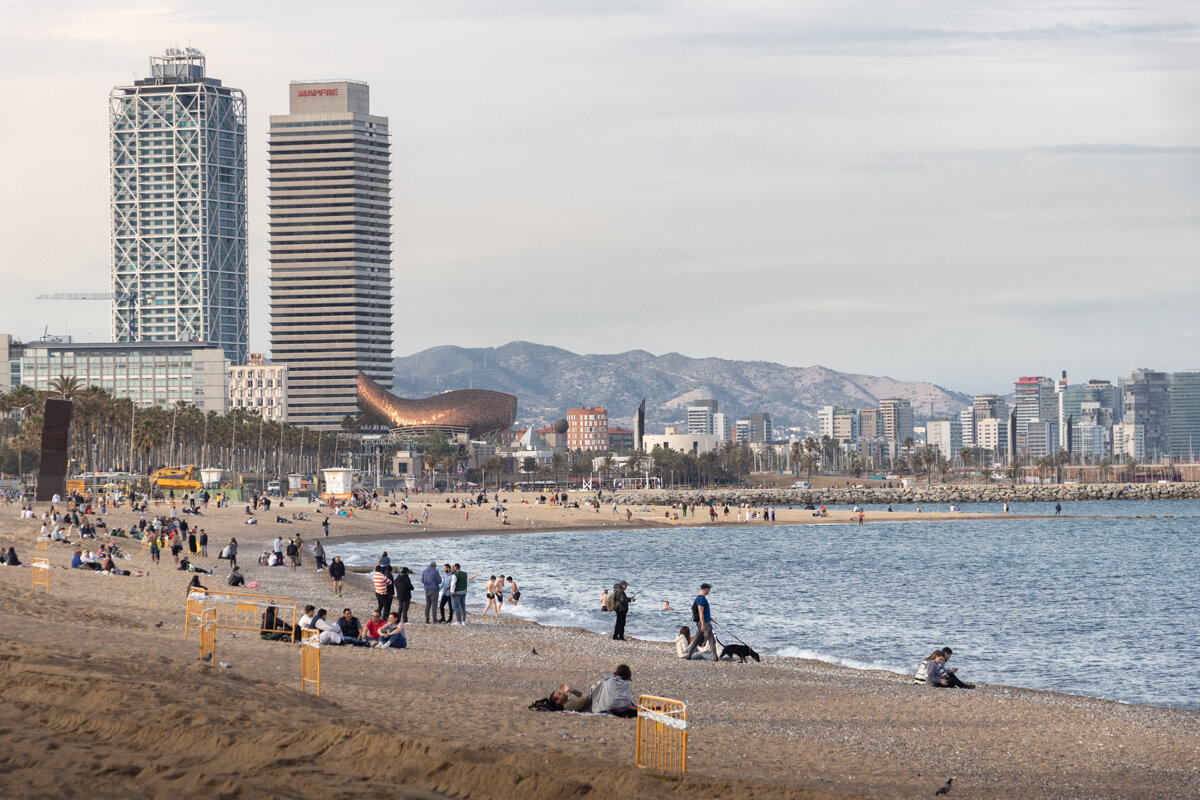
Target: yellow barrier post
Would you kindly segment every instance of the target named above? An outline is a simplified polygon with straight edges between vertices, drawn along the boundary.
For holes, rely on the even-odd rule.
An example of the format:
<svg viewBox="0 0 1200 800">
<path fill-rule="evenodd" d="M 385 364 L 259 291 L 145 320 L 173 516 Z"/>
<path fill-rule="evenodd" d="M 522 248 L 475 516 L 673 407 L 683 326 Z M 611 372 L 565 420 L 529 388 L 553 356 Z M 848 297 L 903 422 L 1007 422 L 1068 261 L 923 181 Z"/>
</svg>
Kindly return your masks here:
<svg viewBox="0 0 1200 800">
<path fill-rule="evenodd" d="M 215 660 L 216 620 L 217 612 L 215 608 L 205 608 L 201 614 L 200 631 L 200 660 L 211 666 Z"/>
<path fill-rule="evenodd" d="M 320 663 L 320 646 L 319 639 L 315 636 L 316 630 L 310 636 L 308 631 L 303 631 L 303 638 L 300 649 L 301 654 L 302 690 L 307 692 L 309 686 L 313 685 L 318 698 L 321 692 Z"/>
<path fill-rule="evenodd" d="M 47 558 L 32 558 L 32 588 L 36 590 L 39 586 L 45 588 L 47 592 L 49 591 L 50 575 L 50 566 Z"/>
<path fill-rule="evenodd" d="M 638 701 L 638 709 L 636 739 L 636 766 L 640 768 L 653 768 L 668 772 L 685 772 L 687 753 L 687 705 L 683 701 L 646 695 L 641 695 Z"/>
<path fill-rule="evenodd" d="M 188 638 L 191 627 L 200 625 L 202 621 L 203 615 L 207 607 L 206 602 L 207 598 L 204 590 L 196 589 L 192 589 L 189 593 L 186 600 L 185 619 L 185 639 Z"/>
</svg>

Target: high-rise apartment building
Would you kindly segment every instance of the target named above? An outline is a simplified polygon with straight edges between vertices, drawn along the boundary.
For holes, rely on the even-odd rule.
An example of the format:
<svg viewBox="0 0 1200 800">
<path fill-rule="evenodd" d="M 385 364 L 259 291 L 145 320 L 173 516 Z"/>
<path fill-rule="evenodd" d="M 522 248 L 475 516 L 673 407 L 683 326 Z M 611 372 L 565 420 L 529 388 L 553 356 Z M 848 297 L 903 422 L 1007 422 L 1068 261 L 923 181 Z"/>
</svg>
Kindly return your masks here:
<svg viewBox="0 0 1200 800">
<path fill-rule="evenodd" d="M 971 448 L 975 446 L 975 438 L 974 407 L 968 407 L 961 410 L 959 414 L 963 447 Z"/>
<path fill-rule="evenodd" d="M 275 422 L 287 422 L 287 367 L 269 363 L 259 353 L 250 353 L 247 364 L 229 367 L 229 409 L 245 408 L 254 414 Z"/>
<path fill-rule="evenodd" d="M 882 437 L 883 433 L 883 429 L 878 407 L 864 407 L 859 409 L 859 423 L 860 437 L 866 439 L 873 439 Z"/>
<path fill-rule="evenodd" d="M 713 429 L 712 433 L 722 441 L 730 441 L 732 433 L 732 420 L 723 412 L 716 412 L 712 415 L 713 425 Z"/>
<path fill-rule="evenodd" d="M 1016 454 L 1025 454 L 1027 450 L 1026 441 L 1026 433 L 1029 423 L 1035 420 L 1057 420 L 1057 397 L 1053 378 L 1040 377 L 1020 377 L 1014 385 L 1016 420 Z"/>
<path fill-rule="evenodd" d="M 1139 461 L 1147 457 L 1156 461 L 1167 453 L 1169 433 L 1169 394 L 1170 374 L 1146 369 L 1135 369 L 1128 377 L 1120 379 L 1123 413 L 1121 418 L 1124 423 L 1140 426 L 1142 430 L 1141 454 L 1136 456 Z M 1129 453 L 1138 450 L 1135 437 L 1126 436 L 1126 441 L 1135 442 L 1126 447 L 1123 452 Z"/>
<path fill-rule="evenodd" d="M 383 387 L 391 387 L 392 334 L 390 152 L 388 118 L 370 114 L 368 84 L 341 80 L 337 82 L 293 82 L 289 88 L 289 114 L 270 118 L 269 144 L 271 348 L 274 363 L 288 366 L 288 413 L 292 423 L 322 429 L 338 428 L 345 415 L 356 413 L 357 374 L 361 370 Z"/>
<path fill-rule="evenodd" d="M 913 437 L 913 411 L 909 400 L 898 398 L 881 399 L 879 406 L 879 412 L 883 437 L 890 441 L 902 445 L 906 439 Z"/>
<path fill-rule="evenodd" d="M 859 421 L 859 413 L 857 409 L 848 407 L 825 406 L 818 409 L 818 435 L 823 438 L 828 437 L 843 444 L 856 441 L 860 436 Z"/>
<path fill-rule="evenodd" d="M 942 458 L 951 461 L 956 460 L 963 445 L 962 440 L 962 427 L 958 416 L 947 419 L 930 420 L 926 425 L 926 445 L 927 449 L 938 452 Z"/>
<path fill-rule="evenodd" d="M 610 449 L 608 417 L 606 409 L 602 407 L 585 407 L 568 410 L 566 417 L 568 423 L 567 438 L 567 449 L 606 452 Z"/>
<path fill-rule="evenodd" d="M 1073 428 L 1081 423 L 1081 411 L 1084 403 L 1096 403 L 1098 408 L 1109 410 L 1111 416 L 1110 424 L 1121 421 L 1117 412 L 1120 405 L 1116 388 L 1107 380 L 1093 379 L 1084 384 L 1070 385 L 1060 385 L 1058 393 L 1059 407 L 1058 418 L 1060 436 L 1064 447 L 1070 446 L 1073 435 Z"/>
<path fill-rule="evenodd" d="M 713 408 L 708 405 L 694 405 L 687 408 L 687 430 L 688 434 L 713 434 Z"/>
<path fill-rule="evenodd" d="M 151 76 L 113 89 L 110 95 L 111 277 L 113 292 L 112 337 L 114 342 L 209 342 L 220 346 L 229 362 L 245 362 L 248 336 L 247 188 L 246 167 L 246 101 L 243 93 L 207 76 L 205 55 L 191 47 L 151 57 Z"/>
</svg>

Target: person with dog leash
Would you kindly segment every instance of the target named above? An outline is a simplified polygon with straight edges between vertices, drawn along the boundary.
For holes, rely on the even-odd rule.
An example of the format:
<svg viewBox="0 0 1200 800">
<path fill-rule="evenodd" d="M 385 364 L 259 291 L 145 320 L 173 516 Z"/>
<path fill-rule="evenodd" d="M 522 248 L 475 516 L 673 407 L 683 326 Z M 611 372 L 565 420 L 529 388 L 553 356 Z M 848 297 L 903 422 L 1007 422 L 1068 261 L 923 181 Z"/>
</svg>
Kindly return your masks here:
<svg viewBox="0 0 1200 800">
<path fill-rule="evenodd" d="M 684 657 L 689 658 L 703 645 L 707 645 L 716 653 L 711 610 L 707 597 L 711 589 L 711 585 L 703 582 L 700 587 L 700 592 L 693 605 L 693 617 L 698 626 L 698 631 L 696 636 L 689 645 Z"/>
</svg>

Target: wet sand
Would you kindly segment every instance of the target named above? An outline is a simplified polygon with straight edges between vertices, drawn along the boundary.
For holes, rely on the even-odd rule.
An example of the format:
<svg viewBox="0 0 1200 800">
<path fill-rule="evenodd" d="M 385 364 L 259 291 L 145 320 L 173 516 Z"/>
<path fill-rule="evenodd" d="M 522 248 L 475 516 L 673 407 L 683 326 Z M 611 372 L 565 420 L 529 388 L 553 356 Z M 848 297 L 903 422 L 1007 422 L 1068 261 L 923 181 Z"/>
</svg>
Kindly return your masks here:
<svg viewBox="0 0 1200 800">
<path fill-rule="evenodd" d="M 50 596 L 32 591 L 28 568 L 0 568 L 0 631 L 7 643 L 0 664 L 0 757 L 6 786 L 26 787 L 10 797 L 74 796 L 507 798 L 608 797 L 926 797 L 954 775 L 953 797 L 1184 797 L 1200 795 L 1200 713 L 996 686 L 960 691 L 927 689 L 893 673 L 856 671 L 813 661 L 770 657 L 757 664 L 680 662 L 669 644 L 642 641 L 616 642 L 604 635 L 473 615 L 465 628 L 422 624 L 422 611 L 410 612 L 407 652 L 344 647 L 322 649 L 323 697 L 299 693 L 299 651 L 286 643 L 263 642 L 250 633 L 220 631 L 216 658 L 231 668 L 199 666 L 197 639 L 183 639 L 185 574 L 172 569 L 169 555 L 143 579 L 66 570 L 73 548 L 53 544 Z M 689 769 L 685 778 L 638 771 L 633 765 L 635 722 L 601 716 L 531 712 L 525 707 L 561 682 L 584 688 L 620 662 L 631 666 L 635 692 L 680 698 L 689 703 Z M 275 508 L 247 526 L 240 506 L 188 519 L 208 529 L 210 558 L 197 560 L 220 574 L 200 578 L 210 588 L 223 587 L 227 566 L 214 557 L 230 536 L 238 537 L 242 570 L 265 591 L 328 607 L 334 616 L 346 605 L 365 621 L 375 600 L 360 578 L 348 583 L 344 599 L 333 599 L 327 577 L 313 569 L 307 545 L 302 570 L 257 567 L 255 557 L 277 535 L 302 534 L 308 544 L 321 535 L 320 516 L 307 507 L 310 522 L 275 524 Z M 438 497 L 428 525 L 408 525 L 380 510 L 332 520 L 330 541 L 374 537 L 399 538 L 626 526 L 621 514 L 508 503 L 510 526 L 501 526 L 488 509 L 451 509 Z M 16 520 L 16 508 L 0 508 L 0 543 L 29 561 L 40 522 Z M 124 566 L 149 567 L 139 543 L 129 542 Z M 776 524 L 817 521 L 809 512 L 779 510 Z M 662 526 L 662 508 L 636 515 L 633 526 Z M 456 559 L 434 541 L 428 547 L 439 563 Z M 107 515 L 109 525 L 134 521 L 128 510 Z M 980 516 L 924 513 L 922 522 Z M 831 519 L 847 525 L 850 512 L 831 512 Z M 969 680 L 969 658 L 958 665 Z M 889 521 L 919 516 L 894 513 Z M 472 584 L 472 603 L 483 591 Z"/>
</svg>

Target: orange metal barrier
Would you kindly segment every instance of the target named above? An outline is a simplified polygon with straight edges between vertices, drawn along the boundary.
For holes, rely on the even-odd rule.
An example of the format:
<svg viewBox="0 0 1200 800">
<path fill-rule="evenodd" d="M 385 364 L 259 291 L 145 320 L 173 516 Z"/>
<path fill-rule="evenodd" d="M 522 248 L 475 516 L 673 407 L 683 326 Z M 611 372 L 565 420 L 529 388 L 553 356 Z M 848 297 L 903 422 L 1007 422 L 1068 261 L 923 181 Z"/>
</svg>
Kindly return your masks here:
<svg viewBox="0 0 1200 800">
<path fill-rule="evenodd" d="M 669 772 L 682 772 L 686 771 L 687 745 L 687 704 L 683 701 L 646 695 L 641 695 L 638 700 L 638 709 L 636 739 L 636 765 L 640 768 L 651 768 Z"/>
<path fill-rule="evenodd" d="M 200 630 L 200 660 L 204 663 L 211 666 L 215 660 L 215 652 L 217 609 L 209 607 L 204 609 L 201 615 Z"/>
<path fill-rule="evenodd" d="M 320 664 L 320 644 L 315 635 L 316 631 L 306 631 L 300 646 L 301 655 L 302 691 L 307 691 L 310 685 L 314 686 L 316 694 L 319 698 L 321 691 Z"/>
<path fill-rule="evenodd" d="M 233 593 L 222 593 L 209 590 L 205 592 L 194 592 L 188 596 L 185 626 L 185 639 L 191 627 L 199 624 L 198 615 L 206 608 L 214 608 L 217 614 L 216 627 L 220 629 L 242 630 L 263 633 L 275 633 L 277 629 L 263 629 L 263 617 L 268 607 L 274 606 L 276 610 L 276 619 L 289 625 L 293 633 L 282 632 L 289 641 L 295 641 L 295 631 L 297 619 L 297 604 L 294 598 L 264 595 Z"/>
<path fill-rule="evenodd" d="M 50 582 L 50 567 L 48 559 L 44 558 L 33 558 L 31 563 L 32 581 L 32 588 L 44 587 L 48 593 Z"/>
<path fill-rule="evenodd" d="M 49 538 L 39 538 L 36 543 L 35 550 L 38 553 L 43 553 L 48 552 L 50 540 Z"/>
</svg>

